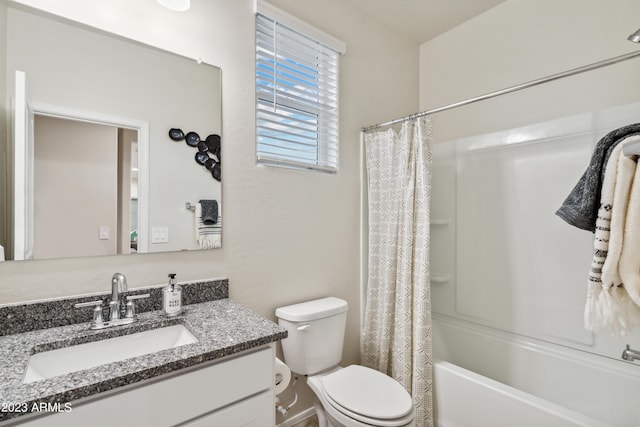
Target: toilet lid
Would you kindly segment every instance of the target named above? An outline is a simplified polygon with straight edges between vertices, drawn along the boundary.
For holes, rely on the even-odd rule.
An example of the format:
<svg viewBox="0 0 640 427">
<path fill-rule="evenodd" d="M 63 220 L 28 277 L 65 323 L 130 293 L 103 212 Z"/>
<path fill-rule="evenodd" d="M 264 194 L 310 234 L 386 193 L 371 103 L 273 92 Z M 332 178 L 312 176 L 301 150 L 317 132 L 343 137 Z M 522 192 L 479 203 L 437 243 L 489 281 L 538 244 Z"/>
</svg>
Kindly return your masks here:
<svg viewBox="0 0 640 427">
<path fill-rule="evenodd" d="M 325 393 L 336 403 L 352 412 L 366 417 L 384 420 L 404 417 L 412 412 L 413 406 L 411 397 L 401 384 L 390 377 L 372 369 L 357 365 L 352 365 L 323 377 L 322 382 Z"/>
</svg>

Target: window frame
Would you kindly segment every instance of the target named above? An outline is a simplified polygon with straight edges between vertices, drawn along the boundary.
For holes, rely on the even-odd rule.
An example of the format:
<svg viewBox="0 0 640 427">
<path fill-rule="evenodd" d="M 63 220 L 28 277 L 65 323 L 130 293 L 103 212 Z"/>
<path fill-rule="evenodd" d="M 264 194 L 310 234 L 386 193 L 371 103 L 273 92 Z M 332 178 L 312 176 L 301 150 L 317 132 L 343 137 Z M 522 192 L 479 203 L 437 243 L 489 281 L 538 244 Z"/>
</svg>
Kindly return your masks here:
<svg viewBox="0 0 640 427">
<path fill-rule="evenodd" d="M 262 165 L 337 173 L 339 161 L 339 87 L 338 83 L 339 55 L 346 53 L 346 44 L 262 0 L 255 0 L 256 55 L 255 59 L 256 145 L 256 162 Z M 290 94 L 285 86 L 297 78 L 280 70 L 289 67 L 294 70 L 293 74 L 307 76 L 309 80 L 295 85 L 295 94 Z M 300 43 L 306 50 L 301 56 L 302 62 L 296 63 L 298 44 L 292 49 L 293 43 Z M 267 112 L 266 107 L 274 107 L 272 112 Z M 310 57 L 316 58 L 312 68 Z M 279 55 L 283 50 L 285 55 L 282 59 Z M 281 46 L 279 38 L 285 39 Z M 266 43 L 273 38 L 273 44 Z M 297 103 L 296 97 L 302 101 Z M 267 25 L 272 25 L 271 31 Z"/>
</svg>

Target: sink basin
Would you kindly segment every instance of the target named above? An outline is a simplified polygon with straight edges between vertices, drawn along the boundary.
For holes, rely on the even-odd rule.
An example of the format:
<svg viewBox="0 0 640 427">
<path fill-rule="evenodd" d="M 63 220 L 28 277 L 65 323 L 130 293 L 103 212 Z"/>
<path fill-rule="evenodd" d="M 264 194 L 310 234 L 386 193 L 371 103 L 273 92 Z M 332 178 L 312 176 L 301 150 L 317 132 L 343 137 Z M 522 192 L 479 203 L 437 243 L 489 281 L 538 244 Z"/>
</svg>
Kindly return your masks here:
<svg viewBox="0 0 640 427">
<path fill-rule="evenodd" d="M 197 342 L 197 338 L 183 325 L 175 325 L 142 332 L 67 347 L 34 354 L 29 358 L 24 383 L 29 383 L 77 371 L 115 362 L 180 346 Z"/>
</svg>

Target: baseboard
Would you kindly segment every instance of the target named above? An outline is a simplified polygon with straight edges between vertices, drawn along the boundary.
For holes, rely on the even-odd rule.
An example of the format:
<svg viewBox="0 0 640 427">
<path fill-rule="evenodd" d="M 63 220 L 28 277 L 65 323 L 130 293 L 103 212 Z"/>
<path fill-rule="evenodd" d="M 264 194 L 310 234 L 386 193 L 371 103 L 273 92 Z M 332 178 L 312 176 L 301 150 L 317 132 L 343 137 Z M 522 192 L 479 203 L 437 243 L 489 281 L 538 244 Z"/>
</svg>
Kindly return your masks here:
<svg viewBox="0 0 640 427">
<path fill-rule="evenodd" d="M 276 427 L 291 427 L 315 415 L 315 409 L 312 407 L 310 407 L 288 419 L 279 424 L 276 425 Z"/>
</svg>

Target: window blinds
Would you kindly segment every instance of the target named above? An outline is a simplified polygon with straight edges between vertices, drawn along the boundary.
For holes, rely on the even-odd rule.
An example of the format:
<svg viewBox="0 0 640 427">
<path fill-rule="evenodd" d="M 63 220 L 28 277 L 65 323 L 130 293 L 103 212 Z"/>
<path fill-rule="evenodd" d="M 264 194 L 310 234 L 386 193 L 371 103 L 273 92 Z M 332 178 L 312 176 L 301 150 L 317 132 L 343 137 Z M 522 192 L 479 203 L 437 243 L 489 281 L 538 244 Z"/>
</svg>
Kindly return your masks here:
<svg viewBox="0 0 640 427">
<path fill-rule="evenodd" d="M 257 13 L 256 18 L 256 109 L 257 155 L 258 163 L 289 167 L 336 172 L 338 167 L 338 53 L 326 45 L 267 16 Z"/>
</svg>

